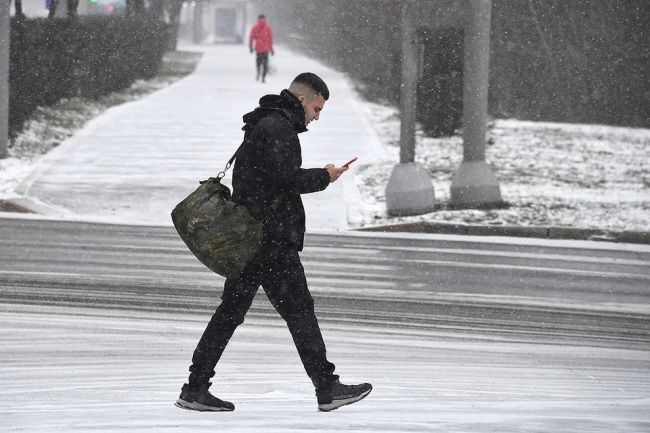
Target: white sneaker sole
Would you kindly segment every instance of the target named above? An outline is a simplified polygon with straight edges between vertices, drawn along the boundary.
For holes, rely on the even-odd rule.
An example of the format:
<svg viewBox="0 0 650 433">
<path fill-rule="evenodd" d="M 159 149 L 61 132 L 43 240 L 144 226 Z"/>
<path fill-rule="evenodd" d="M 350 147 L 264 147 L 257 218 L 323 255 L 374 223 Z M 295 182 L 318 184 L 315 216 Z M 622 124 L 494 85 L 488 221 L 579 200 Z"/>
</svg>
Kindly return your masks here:
<svg viewBox="0 0 650 433">
<path fill-rule="evenodd" d="M 321 411 L 326 412 L 334 410 L 342 406 L 348 405 L 356 402 L 361 400 L 367 396 L 372 390 L 372 388 L 362 394 L 358 396 L 346 399 L 333 401 L 332 403 L 324 404 L 318 404 L 318 410 Z"/>
<path fill-rule="evenodd" d="M 233 409 L 231 409 L 220 407 L 208 406 L 193 402 L 188 402 L 184 400 L 179 399 L 175 402 L 175 406 L 184 409 L 189 410 L 209 412 L 233 411 Z"/>
</svg>

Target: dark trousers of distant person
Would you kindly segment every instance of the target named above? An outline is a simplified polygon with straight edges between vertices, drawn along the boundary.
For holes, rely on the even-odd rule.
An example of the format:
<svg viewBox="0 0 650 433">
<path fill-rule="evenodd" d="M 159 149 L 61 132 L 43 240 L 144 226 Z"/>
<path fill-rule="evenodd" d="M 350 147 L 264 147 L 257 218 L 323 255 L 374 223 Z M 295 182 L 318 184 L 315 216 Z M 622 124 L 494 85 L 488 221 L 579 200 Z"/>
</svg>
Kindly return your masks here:
<svg viewBox="0 0 650 433">
<path fill-rule="evenodd" d="M 263 287 L 271 303 L 287 324 L 305 369 L 317 389 L 325 388 L 339 376 L 333 374 L 335 366 L 327 360 L 325 346 L 314 310 L 314 301 L 308 289 L 303 267 L 296 249 L 266 245 L 244 271 L 239 279 L 226 279 L 221 302 L 206 328 L 194 352 L 190 372 L 189 383 L 192 387 L 207 383 L 214 374 L 214 369 L 237 326 L 244 322 L 244 318 L 252 303 L 259 286 Z M 262 354 L 255 360 L 261 360 Z"/>
<path fill-rule="evenodd" d="M 257 74 L 256 79 L 265 82 L 265 78 L 267 74 L 268 70 L 268 58 L 269 52 L 258 52 L 256 55 L 256 70 Z"/>
</svg>

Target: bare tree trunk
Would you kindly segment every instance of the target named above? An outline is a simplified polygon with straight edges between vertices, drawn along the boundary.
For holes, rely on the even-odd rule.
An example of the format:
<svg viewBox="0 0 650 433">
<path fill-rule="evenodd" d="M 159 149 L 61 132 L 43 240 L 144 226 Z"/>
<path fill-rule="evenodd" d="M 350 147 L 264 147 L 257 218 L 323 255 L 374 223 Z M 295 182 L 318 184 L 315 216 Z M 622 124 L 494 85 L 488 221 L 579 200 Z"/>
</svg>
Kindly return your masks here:
<svg viewBox="0 0 650 433">
<path fill-rule="evenodd" d="M 15 17 L 20 20 L 21 20 L 25 18 L 25 16 L 22 9 L 22 0 L 15 0 Z"/>
<path fill-rule="evenodd" d="M 67 0 L 67 17 L 71 19 L 77 18 L 78 16 L 78 12 L 79 0 Z"/>
<path fill-rule="evenodd" d="M 50 6 L 48 14 L 48 19 L 52 19 L 55 17 L 56 11 L 58 4 L 58 0 L 50 0 Z"/>
<path fill-rule="evenodd" d="M 544 49 L 546 56 L 548 60 L 548 64 L 553 74 L 553 79 L 558 79 L 558 72 L 555 63 L 556 60 L 553 54 L 553 52 L 548 42 L 544 31 L 542 27 L 536 10 L 532 2 L 532 0 L 528 0 L 528 5 L 531 16 L 541 42 L 542 48 Z"/>
<path fill-rule="evenodd" d="M 149 6 L 148 10 L 151 16 L 159 20 L 163 20 L 164 18 L 164 0 L 152 0 Z"/>
<path fill-rule="evenodd" d="M 10 33 L 10 2 L 3 2 L 0 6 L 0 38 L 3 42 L 0 46 L 0 159 L 8 157 L 9 137 L 9 81 L 10 59 L 9 45 Z"/>
<path fill-rule="evenodd" d="M 193 18 L 193 42 L 197 44 L 201 43 L 203 39 L 203 3 L 201 0 L 197 0 L 194 5 Z"/>
<path fill-rule="evenodd" d="M 170 0 L 167 6 L 171 29 L 168 42 L 168 50 L 172 51 L 176 50 L 177 42 L 180 23 L 180 16 L 182 4 L 182 0 Z"/>
<path fill-rule="evenodd" d="M 126 6 L 127 15 L 134 15 L 143 14 L 145 10 L 144 1 L 145 0 L 127 0 L 127 8 Z"/>
</svg>

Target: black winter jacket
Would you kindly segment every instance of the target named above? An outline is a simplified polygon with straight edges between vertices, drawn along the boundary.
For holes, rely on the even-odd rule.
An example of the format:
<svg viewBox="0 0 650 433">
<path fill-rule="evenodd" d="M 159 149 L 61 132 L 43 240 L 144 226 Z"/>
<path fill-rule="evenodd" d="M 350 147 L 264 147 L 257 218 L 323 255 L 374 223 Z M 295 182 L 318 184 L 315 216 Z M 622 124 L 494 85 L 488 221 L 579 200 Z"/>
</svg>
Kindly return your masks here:
<svg viewBox="0 0 650 433">
<path fill-rule="evenodd" d="M 264 242 L 302 250 L 305 230 L 305 213 L 300 194 L 324 190 L 329 185 L 329 175 L 326 169 L 319 168 L 305 169 L 301 168 L 302 160 L 300 142 L 297 134 L 306 131 L 304 110 L 300 102 L 292 93 L 285 89 L 278 95 L 266 95 L 260 99 L 260 106 L 253 111 L 243 116 L 245 133 L 244 142 L 237 155 L 233 172 L 233 201 L 247 207 L 254 218 L 264 222 Z M 277 202 L 277 208 L 273 212 L 272 205 Z"/>
</svg>

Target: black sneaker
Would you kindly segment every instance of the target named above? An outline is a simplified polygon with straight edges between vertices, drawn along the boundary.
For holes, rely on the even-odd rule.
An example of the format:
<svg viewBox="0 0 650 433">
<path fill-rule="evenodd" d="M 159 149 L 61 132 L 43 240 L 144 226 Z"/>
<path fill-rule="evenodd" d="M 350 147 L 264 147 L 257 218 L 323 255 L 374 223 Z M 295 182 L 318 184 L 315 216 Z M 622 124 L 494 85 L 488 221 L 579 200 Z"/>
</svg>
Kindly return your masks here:
<svg viewBox="0 0 650 433">
<path fill-rule="evenodd" d="M 234 404 L 226 401 L 223 401 L 213 396 L 208 390 L 211 384 L 211 383 L 197 387 L 191 387 L 187 384 L 184 384 L 180 395 L 175 404 L 177 407 L 190 410 L 203 411 L 233 411 L 235 408 Z"/>
<path fill-rule="evenodd" d="M 345 385 L 340 383 L 338 379 L 332 383 L 328 389 L 316 391 L 318 403 L 318 411 L 331 411 L 343 406 L 356 402 L 366 397 L 372 391 L 372 385 L 367 383 L 356 385 Z"/>
</svg>

